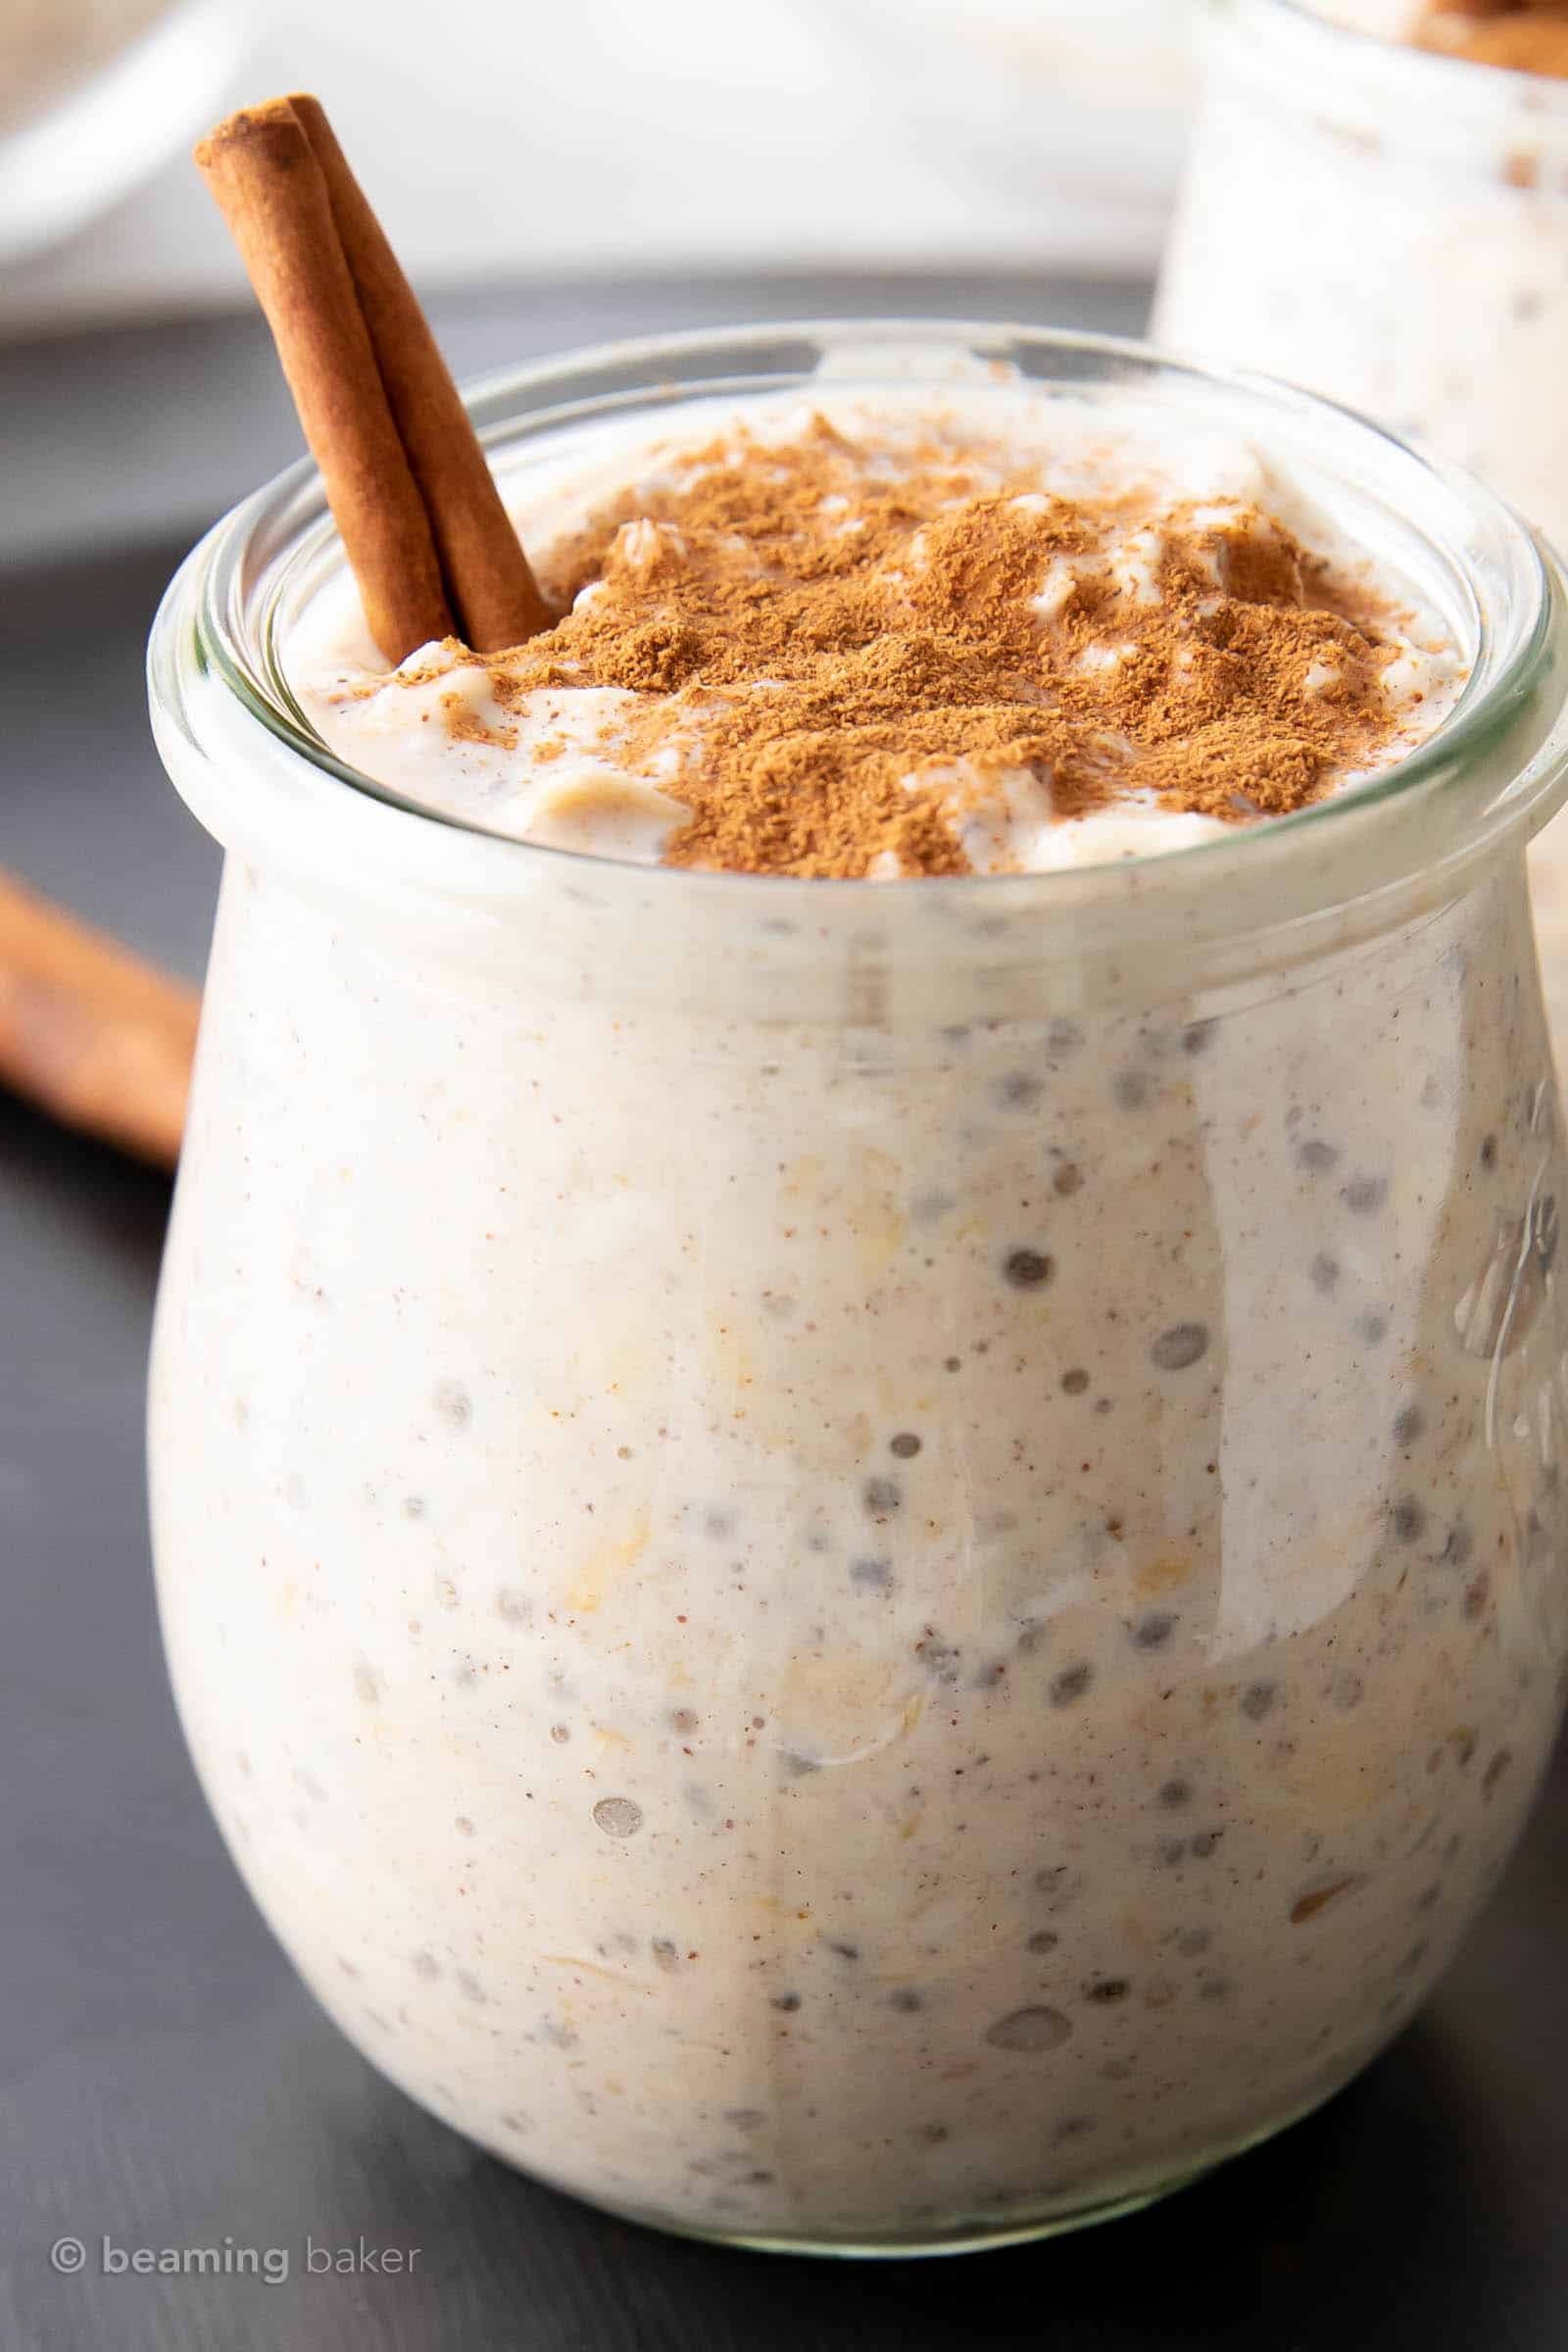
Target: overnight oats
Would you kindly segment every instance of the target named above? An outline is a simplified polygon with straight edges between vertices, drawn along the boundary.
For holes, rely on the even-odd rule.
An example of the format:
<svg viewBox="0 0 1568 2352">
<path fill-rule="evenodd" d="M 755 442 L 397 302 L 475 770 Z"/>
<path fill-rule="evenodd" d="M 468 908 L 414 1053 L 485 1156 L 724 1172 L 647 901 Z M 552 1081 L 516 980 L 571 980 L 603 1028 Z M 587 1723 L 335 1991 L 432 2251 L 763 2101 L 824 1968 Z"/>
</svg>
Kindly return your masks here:
<svg viewBox="0 0 1568 2352">
<path fill-rule="evenodd" d="M 475 411 L 536 574 L 544 626 L 490 651 L 366 622 L 314 476 L 301 469 L 219 526 L 173 583 L 153 642 L 154 717 L 173 778 L 228 851 L 151 1377 L 154 1524 L 171 1672 L 201 1779 L 256 1899 L 315 1993 L 373 2063 L 441 2118 L 545 2180 L 661 2226 L 783 2248 L 892 2253 L 999 2243 L 1121 2210 L 1193 2177 L 1329 2096 L 1411 2017 L 1511 1851 L 1558 1723 L 1564 1634 L 1556 1230 L 1563 1152 L 1531 940 L 1523 844 L 1562 792 L 1563 582 L 1503 508 L 1334 410 L 1109 345 L 999 330 L 869 326 L 669 341 L 569 361 L 494 386 Z"/>
</svg>

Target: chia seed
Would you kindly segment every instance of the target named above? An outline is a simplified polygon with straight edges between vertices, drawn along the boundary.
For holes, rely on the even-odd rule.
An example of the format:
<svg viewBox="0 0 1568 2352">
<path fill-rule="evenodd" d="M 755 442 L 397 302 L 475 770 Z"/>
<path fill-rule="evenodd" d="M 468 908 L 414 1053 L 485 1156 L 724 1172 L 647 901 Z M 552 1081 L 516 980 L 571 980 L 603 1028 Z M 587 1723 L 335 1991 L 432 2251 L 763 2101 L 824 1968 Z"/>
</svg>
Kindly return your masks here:
<svg viewBox="0 0 1568 2352">
<path fill-rule="evenodd" d="M 1054 1707 L 1061 1708 L 1075 1703 L 1089 1688 L 1093 1678 L 1093 1669 L 1089 1664 L 1080 1662 L 1056 1675 L 1050 1685 L 1050 1702 Z"/>
<path fill-rule="evenodd" d="M 472 1413 L 471 1399 L 467 1391 L 461 1383 L 451 1380 L 443 1380 L 437 1384 L 433 1393 L 433 1403 L 437 1414 L 456 1430 L 462 1430 L 469 1425 Z"/>
<path fill-rule="evenodd" d="M 1170 1327 L 1155 1340 L 1151 1348 L 1151 1359 L 1157 1369 L 1168 1372 L 1182 1371 L 1196 1363 L 1206 1353 L 1209 1344 L 1209 1335 L 1206 1325 L 1190 1321 Z"/>
<path fill-rule="evenodd" d="M 1003 1270 L 1005 1281 L 1013 1288 L 1023 1290 L 1039 1289 L 1049 1283 L 1054 1270 L 1054 1260 L 1050 1255 L 1027 1248 L 1018 1248 L 1010 1251 L 1004 1259 Z"/>
<path fill-rule="evenodd" d="M 1072 2030 L 1070 2020 L 1058 2010 L 1044 2005 L 1021 2008 L 1005 2016 L 987 2029 L 983 2039 L 992 2046 L 1015 2052 L 1035 2054 L 1058 2047 L 1070 2037 Z"/>
<path fill-rule="evenodd" d="M 1354 1214 L 1372 1214 L 1383 1206 L 1388 1197 L 1389 1185 L 1387 1178 L 1359 1175 L 1352 1178 L 1342 1188 L 1341 1197 L 1348 1208 Z"/>
<path fill-rule="evenodd" d="M 626 1838 L 636 1834 L 643 1825 L 644 1817 L 642 1809 L 632 1801 L 623 1797 L 611 1797 L 600 1800 L 593 1806 L 593 1818 L 597 1826 L 608 1836 L 617 1838 Z"/>
</svg>

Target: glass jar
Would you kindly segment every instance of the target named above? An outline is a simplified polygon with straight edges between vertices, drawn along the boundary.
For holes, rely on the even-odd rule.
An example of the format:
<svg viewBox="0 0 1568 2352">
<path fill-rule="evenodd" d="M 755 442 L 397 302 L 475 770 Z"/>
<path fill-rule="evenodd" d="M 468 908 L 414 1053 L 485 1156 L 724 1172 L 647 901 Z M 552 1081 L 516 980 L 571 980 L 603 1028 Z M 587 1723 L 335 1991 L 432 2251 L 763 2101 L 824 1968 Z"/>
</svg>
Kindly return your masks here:
<svg viewBox="0 0 1568 2352">
<path fill-rule="evenodd" d="M 1356 407 L 1470 466 L 1568 546 L 1568 444 L 1560 428 L 1560 388 L 1568 368 L 1568 82 L 1471 63 L 1351 30 L 1289 0 L 1207 0 L 1202 20 L 1200 98 L 1183 191 L 1167 247 L 1154 325 L 1161 341 L 1282 375 Z"/>
<path fill-rule="evenodd" d="M 544 2179 L 642 2221 L 760 2245 L 868 2254 L 996 2244 L 1133 2207 L 1277 2129 L 1342 2085 L 1413 2014 L 1518 1837 L 1557 1723 L 1564 1640 L 1561 1317 L 1553 1267 L 1563 1152 L 1532 947 L 1523 846 L 1564 791 L 1565 583 L 1513 517 L 1474 485 L 1306 397 L 1162 363 L 1133 347 L 1004 329 L 865 326 L 670 340 L 511 375 L 474 404 L 508 484 L 606 417 L 652 413 L 691 393 L 1016 370 L 1048 392 L 1136 400 L 1266 440 L 1362 540 L 1381 536 L 1471 648 L 1475 680 L 1441 737 L 1358 796 L 1160 858 L 1035 876 L 860 885 L 631 866 L 503 840 L 414 812 L 333 760 L 293 710 L 277 646 L 333 549 L 316 477 L 298 469 L 219 525 L 172 583 L 151 648 L 154 720 L 173 780 L 228 852 L 151 1371 L 153 1510 L 164 1627 L 180 1713 L 210 1800 L 261 1907 L 317 1995 L 372 2062 L 458 2130 Z"/>
</svg>

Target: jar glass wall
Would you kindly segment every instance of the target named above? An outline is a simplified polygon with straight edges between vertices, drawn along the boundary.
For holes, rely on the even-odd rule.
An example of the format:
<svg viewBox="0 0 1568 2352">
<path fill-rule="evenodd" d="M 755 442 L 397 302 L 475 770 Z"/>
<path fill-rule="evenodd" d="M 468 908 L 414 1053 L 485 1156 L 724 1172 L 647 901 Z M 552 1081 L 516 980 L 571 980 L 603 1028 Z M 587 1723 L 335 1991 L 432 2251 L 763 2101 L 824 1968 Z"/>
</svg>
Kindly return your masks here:
<svg viewBox="0 0 1568 2352">
<path fill-rule="evenodd" d="M 155 1535 L 166 1638 L 181 1716 L 214 1809 L 266 1917 L 344 2032 L 412 2095 L 499 2154 L 578 2194 L 663 2226 L 767 2245 L 894 2252 L 993 2243 L 1102 2216 L 1187 2180 L 1328 2096 L 1412 2014 L 1511 1850 L 1557 1724 L 1564 1637 L 1556 1219 L 1563 1152 L 1530 935 L 1523 844 L 1563 791 L 1564 585 L 1504 509 L 1338 411 L 1109 345 L 991 329 L 869 327 L 671 342 L 515 376 L 477 403 L 505 476 L 595 422 L 722 384 L 739 401 L 829 369 L 867 385 L 1011 365 L 1049 390 L 1164 405 L 1266 437 L 1340 510 L 1389 533 L 1466 641 L 1476 677 L 1450 727 L 1362 796 L 1171 857 L 1045 876 L 874 886 L 629 867 L 492 838 L 393 806 L 311 740 L 289 706 L 276 642 L 330 547 L 315 480 L 294 475 L 219 527 L 172 585 L 153 645 L 154 716 L 174 781 L 228 850 L 189 1126 L 159 1308 L 151 1414 Z"/>
</svg>

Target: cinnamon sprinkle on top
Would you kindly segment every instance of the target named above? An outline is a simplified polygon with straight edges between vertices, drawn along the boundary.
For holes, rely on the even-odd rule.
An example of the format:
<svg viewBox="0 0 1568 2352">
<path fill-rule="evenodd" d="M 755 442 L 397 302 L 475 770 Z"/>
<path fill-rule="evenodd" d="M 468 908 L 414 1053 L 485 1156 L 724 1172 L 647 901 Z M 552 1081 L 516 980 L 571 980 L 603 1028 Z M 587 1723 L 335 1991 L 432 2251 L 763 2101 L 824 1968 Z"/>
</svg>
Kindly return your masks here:
<svg viewBox="0 0 1568 2352">
<path fill-rule="evenodd" d="M 828 878 L 1034 870 L 1055 861 L 1062 820 L 1107 817 L 1090 855 L 1129 854 L 1162 810 L 1233 825 L 1298 808 L 1397 756 L 1435 722 L 1421 692 L 1453 673 L 1446 650 L 1411 644 L 1420 627 L 1350 550 L 1329 564 L 1269 511 L 1268 476 L 1249 453 L 1196 461 L 1109 425 L 1088 439 L 1079 414 L 1058 446 L 1044 407 L 1016 440 L 945 410 L 902 416 L 839 408 L 835 419 L 798 411 L 756 432 L 730 421 L 708 443 L 652 450 L 540 548 L 542 578 L 562 618 L 518 647 L 485 657 L 450 640 L 424 648 L 390 676 L 339 674 L 335 704 L 366 709 L 370 745 L 396 737 L 404 695 L 434 715 L 452 748 L 455 775 L 514 776 L 536 837 L 689 865 Z"/>
</svg>

